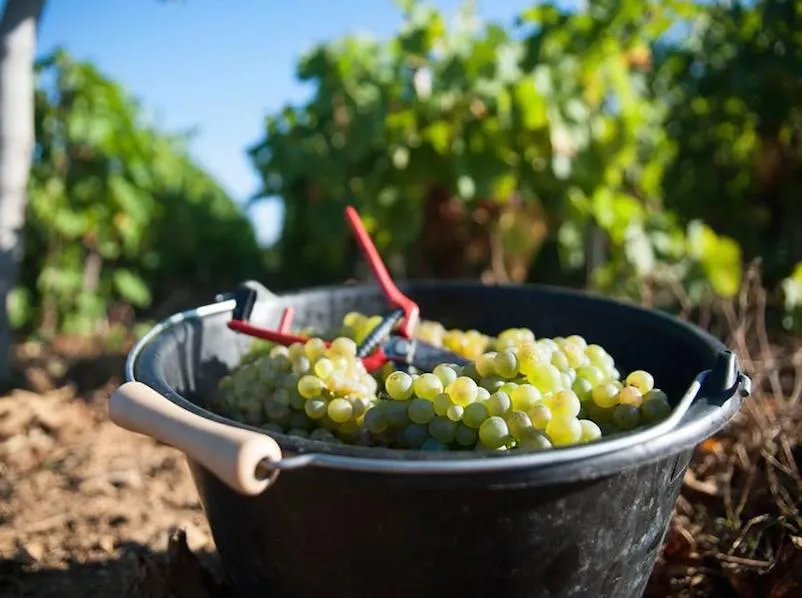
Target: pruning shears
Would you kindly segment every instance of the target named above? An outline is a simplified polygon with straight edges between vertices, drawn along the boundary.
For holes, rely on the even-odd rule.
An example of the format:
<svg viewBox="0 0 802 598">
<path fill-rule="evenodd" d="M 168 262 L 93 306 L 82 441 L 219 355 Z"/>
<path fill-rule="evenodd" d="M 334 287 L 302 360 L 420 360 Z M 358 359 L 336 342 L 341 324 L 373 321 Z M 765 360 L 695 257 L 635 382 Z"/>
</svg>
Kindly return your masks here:
<svg viewBox="0 0 802 598">
<path fill-rule="evenodd" d="M 388 304 L 395 309 L 383 317 L 381 322 L 373 329 L 358 347 L 357 354 L 369 372 L 376 371 L 390 361 L 402 370 L 411 367 L 421 371 L 431 371 L 437 364 L 446 363 L 464 365 L 468 363 L 467 359 L 446 349 L 435 346 L 415 338 L 414 333 L 420 320 L 420 310 L 418 305 L 398 289 L 365 228 L 359 215 L 351 205 L 345 208 L 345 215 L 355 237 L 382 290 Z M 311 338 L 290 332 L 294 312 L 291 307 L 284 308 L 278 329 L 272 330 L 256 326 L 247 322 L 256 299 L 254 290 L 242 288 L 234 294 L 236 306 L 233 312 L 233 318 L 226 324 L 234 331 L 287 346 L 296 343 L 304 343 Z"/>
</svg>

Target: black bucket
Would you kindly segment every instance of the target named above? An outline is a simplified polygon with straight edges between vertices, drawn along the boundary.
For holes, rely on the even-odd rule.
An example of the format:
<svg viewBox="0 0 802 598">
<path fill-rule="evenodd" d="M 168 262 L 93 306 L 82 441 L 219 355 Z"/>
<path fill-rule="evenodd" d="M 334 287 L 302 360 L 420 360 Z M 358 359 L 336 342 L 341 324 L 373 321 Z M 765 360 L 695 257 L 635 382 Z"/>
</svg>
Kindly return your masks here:
<svg viewBox="0 0 802 598">
<path fill-rule="evenodd" d="M 551 597 L 635 598 L 642 595 L 660 547 L 694 447 L 726 425 L 749 392 L 749 379 L 740 372 L 734 355 L 706 332 L 667 315 L 581 293 L 534 286 L 484 286 L 477 284 L 421 283 L 402 285 L 402 290 L 419 303 L 423 316 L 451 327 L 474 328 L 493 335 L 508 327 L 529 327 L 541 338 L 577 334 L 608 349 L 620 371 L 649 370 L 676 410 L 668 420 L 645 430 L 586 445 L 536 452 L 516 451 L 508 455 L 486 456 L 469 452 L 431 453 L 336 445 L 273 434 L 284 455 L 276 467 L 282 472 L 269 488 L 254 497 L 238 493 L 192 458 L 189 462 L 229 584 L 239 596 L 308 597 Z M 227 329 L 234 302 L 227 300 L 175 316 L 157 326 L 130 353 L 126 378 L 142 382 L 188 412 L 241 429 L 264 432 L 208 412 L 202 406 L 222 375 L 234 367 L 252 340 Z M 264 291 L 253 313 L 254 324 L 275 327 L 284 306 L 294 306 L 297 324 L 327 330 L 351 310 L 371 314 L 387 311 L 381 292 L 374 286 L 344 286 L 275 297 Z M 160 437 L 142 424 L 136 430 Z"/>
</svg>

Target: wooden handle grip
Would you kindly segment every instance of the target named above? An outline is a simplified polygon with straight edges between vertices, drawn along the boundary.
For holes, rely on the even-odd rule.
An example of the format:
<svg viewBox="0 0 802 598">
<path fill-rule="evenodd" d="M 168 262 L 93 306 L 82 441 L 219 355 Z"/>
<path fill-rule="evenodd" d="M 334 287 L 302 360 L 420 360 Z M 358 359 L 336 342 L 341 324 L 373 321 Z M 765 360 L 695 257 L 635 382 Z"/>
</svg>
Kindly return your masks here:
<svg viewBox="0 0 802 598">
<path fill-rule="evenodd" d="M 207 469 L 236 491 L 246 495 L 258 495 L 275 479 L 275 474 L 266 480 L 257 474 L 257 465 L 264 459 L 274 463 L 281 460 L 282 452 L 277 442 L 267 435 L 212 421 L 184 409 L 140 382 L 126 382 L 112 394 L 109 404 L 109 416 L 114 423 L 130 431 L 146 435 L 180 450 Z"/>
</svg>

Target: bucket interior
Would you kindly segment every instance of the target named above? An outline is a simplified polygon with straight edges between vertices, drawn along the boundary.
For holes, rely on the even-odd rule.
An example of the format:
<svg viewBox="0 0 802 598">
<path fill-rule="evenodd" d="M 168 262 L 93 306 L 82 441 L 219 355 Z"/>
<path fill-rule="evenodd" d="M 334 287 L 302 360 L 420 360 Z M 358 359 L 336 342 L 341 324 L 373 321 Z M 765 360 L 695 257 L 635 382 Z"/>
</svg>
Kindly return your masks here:
<svg viewBox="0 0 802 598">
<path fill-rule="evenodd" d="M 599 344 L 611 354 L 622 376 L 635 369 L 644 369 L 653 374 L 657 386 L 666 392 L 673 406 L 680 399 L 700 372 L 712 368 L 723 345 L 701 329 L 661 313 L 579 292 L 536 286 L 488 286 L 477 283 L 438 283 L 401 284 L 403 291 L 419 304 L 423 319 L 440 321 L 446 328 L 475 329 L 492 336 L 510 327 L 529 327 L 538 338 L 580 334 L 590 343 Z M 146 344 L 134 361 L 134 378 L 167 395 L 175 393 L 202 408 L 222 377 L 234 367 L 254 340 L 228 329 L 226 323 L 232 317 L 229 311 L 187 318 L 161 332 L 156 338 Z M 372 315 L 388 312 L 388 307 L 379 289 L 372 284 L 317 289 L 280 296 L 260 304 L 253 320 L 254 324 L 275 329 L 285 305 L 295 308 L 294 326 L 311 326 L 317 329 L 328 329 L 339 324 L 346 313 L 354 311 Z M 310 442 L 315 452 L 330 451 L 341 455 L 390 452 L 397 458 L 403 453 L 416 453 L 414 458 L 433 459 L 432 453 L 334 445 L 321 449 L 322 443 L 278 434 L 281 445 L 294 452 L 307 452 Z M 721 401 L 700 399 L 696 401 L 684 418 L 682 426 L 721 427 L 737 409 L 737 405 L 723 413 Z M 707 430 L 698 441 L 716 430 Z"/>
</svg>

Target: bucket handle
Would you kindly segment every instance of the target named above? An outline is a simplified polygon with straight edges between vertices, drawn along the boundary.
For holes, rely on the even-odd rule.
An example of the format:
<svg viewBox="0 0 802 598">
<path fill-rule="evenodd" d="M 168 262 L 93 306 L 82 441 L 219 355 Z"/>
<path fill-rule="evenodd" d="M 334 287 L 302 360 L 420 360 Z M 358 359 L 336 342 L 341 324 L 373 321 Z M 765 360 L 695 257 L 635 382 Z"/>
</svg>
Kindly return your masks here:
<svg viewBox="0 0 802 598">
<path fill-rule="evenodd" d="M 279 468 L 270 466 L 281 461 L 283 453 L 277 442 L 268 435 L 216 422 L 186 410 L 141 382 L 132 381 L 125 383 L 115 390 L 109 401 L 109 417 L 115 424 L 132 432 L 146 435 L 183 452 L 191 459 L 201 464 L 234 490 L 245 495 L 258 495 L 274 482 L 279 472 Z"/>
<path fill-rule="evenodd" d="M 740 371 L 737 357 L 731 350 L 722 350 L 717 354 L 716 362 L 712 368 L 702 373 L 697 379 L 698 383 L 695 392 L 688 392 L 672 411 L 668 419 L 663 422 L 665 428 L 660 434 L 671 431 L 680 423 L 687 412 L 699 397 L 704 397 L 708 400 L 717 400 L 724 401 L 728 400 L 738 392 L 744 397 L 751 395 L 751 379 L 745 374 Z"/>
</svg>

